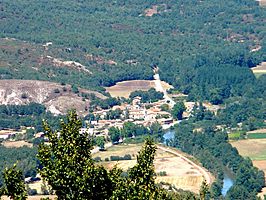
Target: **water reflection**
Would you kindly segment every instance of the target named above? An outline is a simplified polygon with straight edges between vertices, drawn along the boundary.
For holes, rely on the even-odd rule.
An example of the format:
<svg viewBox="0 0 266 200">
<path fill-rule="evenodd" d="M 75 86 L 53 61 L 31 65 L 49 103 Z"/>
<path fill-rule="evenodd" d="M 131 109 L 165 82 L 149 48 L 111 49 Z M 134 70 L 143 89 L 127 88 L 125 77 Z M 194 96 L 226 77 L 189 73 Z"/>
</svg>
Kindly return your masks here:
<svg viewBox="0 0 266 200">
<path fill-rule="evenodd" d="M 170 129 L 168 129 L 165 133 L 163 137 L 164 139 L 164 144 L 168 145 L 169 141 L 172 139 L 174 139 L 174 130 Z"/>
<path fill-rule="evenodd" d="M 226 170 L 224 172 L 224 178 L 223 182 L 222 195 L 225 196 L 228 191 L 233 185 L 233 183 L 234 183 L 232 178 L 230 176 Z"/>
</svg>

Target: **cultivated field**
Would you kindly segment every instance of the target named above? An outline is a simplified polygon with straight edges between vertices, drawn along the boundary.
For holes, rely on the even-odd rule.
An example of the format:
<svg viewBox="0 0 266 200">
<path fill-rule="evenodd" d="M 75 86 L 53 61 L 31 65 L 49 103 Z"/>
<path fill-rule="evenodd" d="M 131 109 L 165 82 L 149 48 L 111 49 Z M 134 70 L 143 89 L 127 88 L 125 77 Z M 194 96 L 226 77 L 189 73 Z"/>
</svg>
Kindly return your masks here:
<svg viewBox="0 0 266 200">
<path fill-rule="evenodd" d="M 110 87 L 105 87 L 106 91 L 110 93 L 112 97 L 123 97 L 128 98 L 131 92 L 138 90 L 141 90 L 146 91 L 152 88 L 156 88 L 154 80 L 133 80 L 131 81 L 127 81 L 119 82 L 115 85 Z M 170 89 L 172 86 L 167 83 L 163 81 L 162 80 L 162 85 L 165 90 Z"/>
<path fill-rule="evenodd" d="M 266 160 L 266 139 L 247 139 L 245 140 L 233 141 L 231 142 L 232 146 L 236 147 L 241 155 L 245 157 L 249 157 L 253 160 Z"/>
<path fill-rule="evenodd" d="M 157 173 L 165 171 L 167 176 L 157 176 L 156 182 L 166 182 L 175 185 L 175 187 L 195 192 L 199 192 L 200 187 L 203 180 L 203 174 L 199 167 L 195 166 L 188 162 L 183 158 L 158 148 L 156 152 L 156 156 L 154 162 L 155 168 L 155 172 Z M 131 144 L 126 145 L 119 145 L 110 147 L 107 151 L 97 153 L 92 156 L 97 157 L 101 157 L 102 160 L 101 164 L 110 169 L 116 164 L 125 171 L 134 166 L 136 162 L 136 156 L 141 148 L 141 145 Z M 105 161 L 104 162 L 105 158 L 110 158 L 110 156 L 123 156 L 126 154 L 130 154 L 133 160 L 113 161 Z"/>
<path fill-rule="evenodd" d="M 250 139 L 266 139 L 266 129 L 260 129 L 256 130 L 247 132 L 247 138 Z"/>
</svg>

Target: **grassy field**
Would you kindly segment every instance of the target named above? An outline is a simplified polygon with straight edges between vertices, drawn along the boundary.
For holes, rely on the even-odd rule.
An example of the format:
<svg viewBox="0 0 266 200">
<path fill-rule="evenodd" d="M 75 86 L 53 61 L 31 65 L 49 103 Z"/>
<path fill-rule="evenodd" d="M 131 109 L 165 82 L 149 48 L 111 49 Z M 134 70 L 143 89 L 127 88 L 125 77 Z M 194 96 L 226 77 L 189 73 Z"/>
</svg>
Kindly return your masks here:
<svg viewBox="0 0 266 200">
<path fill-rule="evenodd" d="M 251 134 L 248 134 L 247 137 L 249 139 L 266 139 L 266 133 L 255 133 Z"/>
<path fill-rule="evenodd" d="M 203 180 L 203 177 L 201 172 L 193 166 L 185 161 L 181 158 L 177 156 L 159 149 L 157 149 L 155 158 L 154 162 L 155 168 L 155 172 L 157 173 L 165 171 L 167 176 L 157 176 L 156 182 L 166 182 L 175 185 L 175 187 L 180 188 L 185 190 L 189 190 L 197 193 Z M 102 162 L 99 163 L 110 169 L 116 164 L 125 171 L 134 166 L 138 152 L 141 148 L 141 144 L 129 144 L 127 145 L 118 145 L 110 147 L 107 151 L 99 152 L 93 155 L 93 157 L 101 157 Z M 110 156 L 123 156 L 127 154 L 131 154 L 132 160 L 112 161 L 103 161 L 107 158 L 110 158 Z"/>
<path fill-rule="evenodd" d="M 239 130 L 238 132 L 230 133 L 228 135 L 229 140 L 235 140 L 240 138 L 241 134 L 241 133 Z"/>
</svg>

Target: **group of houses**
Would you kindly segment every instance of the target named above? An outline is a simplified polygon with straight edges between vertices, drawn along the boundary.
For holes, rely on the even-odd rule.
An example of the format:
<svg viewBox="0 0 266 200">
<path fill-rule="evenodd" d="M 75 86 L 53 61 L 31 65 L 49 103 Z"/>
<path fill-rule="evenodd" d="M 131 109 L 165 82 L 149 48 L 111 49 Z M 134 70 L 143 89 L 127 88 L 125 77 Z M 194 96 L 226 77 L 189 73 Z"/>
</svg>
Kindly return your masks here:
<svg viewBox="0 0 266 200">
<path fill-rule="evenodd" d="M 175 123 L 169 111 L 163 111 L 161 108 L 162 105 L 167 103 L 163 100 L 151 103 L 141 103 L 141 97 L 135 97 L 131 104 L 125 103 L 121 105 L 110 108 L 112 109 L 100 110 L 93 112 L 94 116 L 98 116 L 99 119 L 96 121 L 88 121 L 88 126 L 94 128 L 87 128 L 86 130 L 97 135 L 108 135 L 108 128 L 113 127 L 122 128 L 125 122 L 131 122 L 135 124 L 143 125 L 144 126 L 148 126 L 155 122 L 157 122 L 163 126 L 167 126 L 172 125 Z M 122 111 L 120 117 L 116 119 L 108 119 L 108 112 L 118 110 Z M 85 131 L 85 129 L 82 130 Z"/>
</svg>

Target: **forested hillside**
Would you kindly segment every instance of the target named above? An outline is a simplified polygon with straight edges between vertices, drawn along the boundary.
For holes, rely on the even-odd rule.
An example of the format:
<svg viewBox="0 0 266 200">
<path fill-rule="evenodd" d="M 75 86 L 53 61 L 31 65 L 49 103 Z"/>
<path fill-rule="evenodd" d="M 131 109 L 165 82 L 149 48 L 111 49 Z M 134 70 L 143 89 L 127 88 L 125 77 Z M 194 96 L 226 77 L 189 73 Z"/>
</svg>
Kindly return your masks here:
<svg viewBox="0 0 266 200">
<path fill-rule="evenodd" d="M 0 57 L 1 79 L 12 78 L 49 80 L 50 79 L 60 82 L 64 81 L 84 87 L 101 90 L 101 86 L 113 85 L 117 81 L 133 79 L 152 79 L 152 67 L 158 66 L 162 78 L 176 87 L 180 91 L 189 94 L 190 99 L 207 99 L 219 104 L 224 99 L 232 96 L 245 95 L 246 89 L 257 83 L 256 79 L 249 69 L 264 60 L 266 53 L 265 42 L 265 27 L 266 13 L 264 8 L 260 7 L 255 0 L 230 0 L 226 1 L 214 0 L 199 1 L 195 0 L 149 0 L 112 1 L 102 0 L 80 1 L 61 0 L 60 4 L 56 1 L 43 1 L 23 0 L 17 1 L 1 0 L 0 5 L 0 16 L 1 38 L 7 37 L 29 42 L 30 46 L 16 49 L 18 40 L 3 46 L 6 40 L 1 40 Z M 87 74 L 79 70 L 54 67 L 52 63 L 39 61 L 48 56 L 53 56 L 59 59 L 80 62 L 92 74 Z M 41 46 L 48 42 L 54 43 L 45 49 Z M 16 63 L 14 58 L 18 58 Z"/>
</svg>

